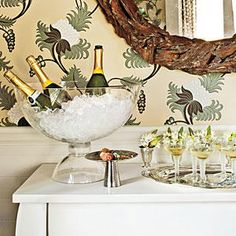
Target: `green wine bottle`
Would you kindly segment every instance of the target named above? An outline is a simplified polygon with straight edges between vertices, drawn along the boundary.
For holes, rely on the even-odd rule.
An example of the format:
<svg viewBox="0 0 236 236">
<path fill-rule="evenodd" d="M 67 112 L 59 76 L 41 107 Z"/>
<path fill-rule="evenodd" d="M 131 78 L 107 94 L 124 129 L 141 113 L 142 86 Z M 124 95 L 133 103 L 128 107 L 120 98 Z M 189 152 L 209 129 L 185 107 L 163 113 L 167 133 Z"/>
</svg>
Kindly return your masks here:
<svg viewBox="0 0 236 236">
<path fill-rule="evenodd" d="M 59 103 L 64 102 L 68 102 L 66 101 L 71 100 L 71 98 L 67 91 L 64 90 L 63 91 L 61 86 L 51 81 L 42 69 L 38 64 L 35 58 L 31 55 L 26 58 L 27 63 L 28 63 L 31 68 L 35 73 L 39 80 L 41 84 L 43 89 L 43 93 L 49 97 L 50 97 L 52 105 L 53 104 L 56 102 Z"/>
<path fill-rule="evenodd" d="M 94 69 L 91 77 L 87 84 L 86 88 L 97 87 L 109 87 L 109 86 L 105 77 L 103 69 L 103 47 L 100 45 L 96 45 L 94 51 Z"/>
<path fill-rule="evenodd" d="M 52 109 L 61 108 L 60 104 L 56 103 L 55 103 L 52 105 L 50 98 L 46 95 L 37 91 L 24 82 L 15 74 L 11 71 L 9 70 L 4 73 L 4 77 L 10 82 L 23 92 L 27 97 L 31 105 L 36 105 L 42 109 Z"/>
</svg>

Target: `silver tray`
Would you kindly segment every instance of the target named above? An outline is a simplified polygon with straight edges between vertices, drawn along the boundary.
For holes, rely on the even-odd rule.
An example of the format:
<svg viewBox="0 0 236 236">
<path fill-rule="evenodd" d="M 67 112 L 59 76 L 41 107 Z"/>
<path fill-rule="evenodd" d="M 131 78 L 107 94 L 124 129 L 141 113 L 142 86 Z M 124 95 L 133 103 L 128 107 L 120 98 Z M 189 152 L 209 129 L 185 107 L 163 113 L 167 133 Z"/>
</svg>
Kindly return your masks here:
<svg viewBox="0 0 236 236">
<path fill-rule="evenodd" d="M 142 175 L 153 179 L 156 181 L 168 184 L 180 184 L 197 187 L 210 188 L 236 188 L 236 184 L 234 180 L 233 182 L 231 176 L 231 171 L 229 170 L 226 171 L 226 175 L 222 178 L 221 172 L 220 165 L 214 164 L 216 165 L 211 165 L 207 166 L 206 170 L 207 182 L 204 184 L 200 183 L 198 180 L 199 177 L 196 177 L 193 181 L 190 177 L 192 170 L 191 166 L 181 166 L 180 169 L 180 177 L 178 183 L 175 182 L 175 171 L 173 165 L 163 165 L 144 171 L 142 171 Z M 199 169 L 198 172 L 199 174 Z"/>
</svg>

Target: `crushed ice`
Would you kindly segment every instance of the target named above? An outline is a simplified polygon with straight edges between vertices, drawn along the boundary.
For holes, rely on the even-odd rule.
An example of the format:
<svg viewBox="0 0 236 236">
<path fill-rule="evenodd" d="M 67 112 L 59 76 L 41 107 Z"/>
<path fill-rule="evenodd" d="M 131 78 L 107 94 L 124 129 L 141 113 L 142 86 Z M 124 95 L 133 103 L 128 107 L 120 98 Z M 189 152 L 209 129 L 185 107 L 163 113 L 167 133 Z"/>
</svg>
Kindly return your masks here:
<svg viewBox="0 0 236 236">
<path fill-rule="evenodd" d="M 50 110 L 38 112 L 37 115 L 40 121 L 39 125 L 41 129 L 43 129 L 45 133 L 57 139 L 72 142 L 86 142 L 91 141 L 109 134 L 121 126 L 127 121 L 131 114 L 132 105 L 133 105 L 131 98 L 118 98 L 111 94 L 107 93 L 101 96 L 88 96 L 84 95 L 80 96 L 75 96 L 73 100 L 62 104 L 62 109 L 52 111 Z"/>
</svg>

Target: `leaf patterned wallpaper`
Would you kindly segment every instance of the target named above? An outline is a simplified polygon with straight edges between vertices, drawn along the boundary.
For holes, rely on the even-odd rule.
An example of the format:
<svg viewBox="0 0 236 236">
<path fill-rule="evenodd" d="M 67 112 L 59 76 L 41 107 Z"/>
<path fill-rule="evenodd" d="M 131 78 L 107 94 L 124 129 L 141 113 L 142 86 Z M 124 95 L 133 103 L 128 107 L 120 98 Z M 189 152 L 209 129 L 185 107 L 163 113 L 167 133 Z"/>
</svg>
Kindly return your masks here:
<svg viewBox="0 0 236 236">
<path fill-rule="evenodd" d="M 111 25 L 106 22 L 95 0 L 52 0 L 48 1 L 44 0 L 0 0 L 0 111 L 0 126 L 28 125 L 25 120 L 16 101 L 13 88 L 1 75 L 8 69 L 12 69 L 28 82 L 36 82 L 33 71 L 25 64 L 25 57 L 33 53 L 40 65 L 55 82 L 75 80 L 78 85 L 85 87 L 92 70 L 93 60 L 93 49 L 95 44 L 103 44 L 105 49 L 105 70 L 107 78 L 118 77 L 132 81 L 140 81 L 143 85 L 137 104 L 135 112 L 126 125 L 163 125 L 209 123 L 234 123 L 234 111 L 233 107 L 236 102 L 234 98 L 235 75 L 209 74 L 202 76 L 194 76 L 178 71 L 170 71 L 157 65 L 151 65 L 146 62 L 121 39 L 116 36 Z M 141 14 L 155 24 L 164 25 L 164 0 L 136 0 Z"/>
</svg>

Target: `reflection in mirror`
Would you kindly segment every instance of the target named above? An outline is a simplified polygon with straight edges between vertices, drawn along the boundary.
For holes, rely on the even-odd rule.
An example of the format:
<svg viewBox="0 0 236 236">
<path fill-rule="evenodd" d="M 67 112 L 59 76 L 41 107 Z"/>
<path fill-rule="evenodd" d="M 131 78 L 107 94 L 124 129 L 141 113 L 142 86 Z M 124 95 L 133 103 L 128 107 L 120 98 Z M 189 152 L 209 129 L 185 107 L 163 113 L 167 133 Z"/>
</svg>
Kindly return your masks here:
<svg viewBox="0 0 236 236">
<path fill-rule="evenodd" d="M 148 21 L 153 23 L 153 24 L 158 26 L 162 28 L 164 28 L 165 24 L 165 0 L 135 0 L 136 3 L 139 9 L 140 14 L 144 16 Z"/>
<path fill-rule="evenodd" d="M 190 38 L 201 38 L 207 40 L 212 40 L 221 39 L 227 37 L 231 37 L 235 34 L 236 16 L 236 0 L 136 0 L 141 13 L 150 21 L 162 28 L 165 26 L 167 31 L 174 35 L 184 36 Z"/>
</svg>

